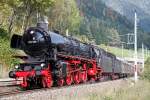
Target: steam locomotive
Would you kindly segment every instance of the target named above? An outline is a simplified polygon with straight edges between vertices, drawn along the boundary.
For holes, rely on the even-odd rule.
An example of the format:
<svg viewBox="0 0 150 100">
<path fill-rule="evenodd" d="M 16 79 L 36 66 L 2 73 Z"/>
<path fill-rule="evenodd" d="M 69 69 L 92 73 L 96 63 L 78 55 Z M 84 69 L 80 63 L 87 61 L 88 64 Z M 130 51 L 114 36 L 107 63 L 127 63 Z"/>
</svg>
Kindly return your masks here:
<svg viewBox="0 0 150 100">
<path fill-rule="evenodd" d="M 36 60 L 37 61 L 25 63 L 20 63 L 18 66 L 17 64 L 15 69 L 9 72 L 9 77 L 17 79 L 18 78 L 22 78 L 23 80 L 20 85 L 23 88 L 31 88 L 35 86 L 39 86 L 45 88 L 49 88 L 53 86 L 59 86 L 75 84 L 84 83 L 88 81 L 99 81 L 105 78 L 109 78 L 114 79 L 126 77 L 132 75 L 134 71 L 134 67 L 126 62 L 122 61 L 119 59 L 114 55 L 94 45 L 81 42 L 74 38 L 61 35 L 59 33 L 49 31 L 46 29 L 47 25 L 48 24 L 43 23 L 39 23 L 36 27 L 31 27 L 26 30 L 22 36 L 17 35 L 13 35 L 11 39 L 11 48 L 23 50 L 28 56 Z"/>
</svg>

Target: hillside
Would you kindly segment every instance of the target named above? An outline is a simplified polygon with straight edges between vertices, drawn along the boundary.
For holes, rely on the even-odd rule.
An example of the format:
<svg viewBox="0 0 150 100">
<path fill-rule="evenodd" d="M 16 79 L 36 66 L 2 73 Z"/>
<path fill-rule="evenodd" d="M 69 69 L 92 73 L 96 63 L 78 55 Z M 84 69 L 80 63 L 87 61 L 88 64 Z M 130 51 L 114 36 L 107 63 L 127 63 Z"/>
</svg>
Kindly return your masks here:
<svg viewBox="0 0 150 100">
<path fill-rule="evenodd" d="M 127 17 L 130 21 L 135 21 L 133 20 L 134 16 L 134 12 L 136 9 L 139 19 L 140 19 L 139 24 L 143 29 L 144 31 L 149 32 L 150 32 L 149 25 L 150 27 L 150 19 L 149 21 L 150 14 L 149 9 L 150 11 L 149 3 L 150 5 L 150 1 L 146 0 L 113 0 L 113 3 L 112 0 L 103 0 L 104 3 L 109 7 L 110 7 L 121 14 L 122 15 Z"/>
<path fill-rule="evenodd" d="M 136 10 L 138 17 L 139 21 L 138 22 L 138 35 L 139 45 L 142 42 L 148 47 L 150 48 L 150 43 L 149 45 L 150 39 L 150 18 L 149 20 L 150 16 L 150 11 L 149 13 L 150 7 L 150 1 L 148 0 L 102 0 L 107 6 L 108 7 L 109 7 L 119 13 L 123 16 L 124 16 L 133 23 L 134 21 L 134 11 Z M 141 29 L 144 31 L 144 35 L 143 32 L 142 33 L 139 29 Z"/>
<path fill-rule="evenodd" d="M 120 38 L 119 35 L 124 34 L 126 34 L 132 32 L 133 28 L 133 24 L 125 17 L 118 13 L 112 9 L 108 7 L 100 0 L 77 0 L 78 5 L 80 12 L 80 14 L 83 18 L 83 20 L 80 27 L 80 33 L 84 34 L 88 36 L 93 39 L 94 38 L 97 44 L 104 44 L 119 45 L 119 41 L 121 40 L 126 41 L 126 38 Z"/>
<path fill-rule="evenodd" d="M 134 5 L 131 3 L 128 4 L 128 3 L 124 1 L 117 2 L 117 0 L 112 1 L 114 2 L 107 0 L 87 0 L 81 1 L 83 0 L 77 0 L 78 5 L 80 12 L 80 14 L 83 18 L 83 20 L 80 27 L 80 33 L 84 34 L 92 39 L 94 39 L 95 40 L 97 44 L 107 44 L 115 46 L 117 46 L 120 44 L 120 40 L 124 42 L 127 42 L 127 36 L 121 37 L 118 35 L 124 35 L 129 33 L 133 33 L 134 29 L 133 25 L 134 21 L 133 22 L 134 15 L 133 11 L 130 10 L 130 7 Z M 143 26 L 143 24 L 142 23 L 146 22 L 147 23 L 149 19 L 148 14 L 143 11 L 143 9 L 139 8 L 136 6 L 133 7 L 136 8 L 137 8 L 141 16 L 140 20 L 141 24 L 138 27 L 138 47 L 141 48 L 142 41 L 147 47 L 150 47 L 149 41 L 149 37 L 150 37 L 148 33 L 143 31 L 143 28 L 139 28 L 142 27 L 146 27 L 149 29 L 149 27 L 146 23 L 145 26 Z M 116 5 L 113 7 L 119 8 L 123 8 L 116 10 L 115 8 L 113 9 L 111 5 Z M 133 46 L 129 46 L 130 49 Z M 125 47 L 128 48 L 128 46 Z M 105 2 L 108 1 L 110 2 Z M 122 10 L 125 9 L 127 10 Z M 126 14 L 121 14 L 124 13 Z M 144 19 L 143 17 L 144 14 Z"/>
</svg>

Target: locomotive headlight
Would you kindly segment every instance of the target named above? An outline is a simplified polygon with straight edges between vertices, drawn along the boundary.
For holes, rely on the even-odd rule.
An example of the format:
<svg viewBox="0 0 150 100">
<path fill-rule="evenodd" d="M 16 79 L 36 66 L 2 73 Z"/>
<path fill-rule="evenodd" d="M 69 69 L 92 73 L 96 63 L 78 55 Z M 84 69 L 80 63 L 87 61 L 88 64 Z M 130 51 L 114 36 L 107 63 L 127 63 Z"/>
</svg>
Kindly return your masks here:
<svg viewBox="0 0 150 100">
<path fill-rule="evenodd" d="M 15 65 L 15 68 L 18 69 L 19 67 L 19 65 Z"/>
<path fill-rule="evenodd" d="M 44 67 L 46 65 L 43 63 L 42 62 L 41 67 Z"/>
</svg>

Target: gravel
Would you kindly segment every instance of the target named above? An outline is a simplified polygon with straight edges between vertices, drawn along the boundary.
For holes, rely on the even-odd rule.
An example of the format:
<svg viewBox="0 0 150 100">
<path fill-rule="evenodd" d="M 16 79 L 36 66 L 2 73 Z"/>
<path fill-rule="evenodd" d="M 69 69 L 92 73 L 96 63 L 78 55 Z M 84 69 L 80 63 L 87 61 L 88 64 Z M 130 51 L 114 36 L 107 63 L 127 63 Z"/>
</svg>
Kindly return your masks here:
<svg viewBox="0 0 150 100">
<path fill-rule="evenodd" d="M 90 84 L 85 84 L 73 86 L 66 87 L 62 87 L 57 89 L 48 89 L 36 91 L 28 92 L 23 93 L 15 95 L 10 95 L 6 97 L 0 97 L 0 100 L 79 100 L 83 99 L 82 100 L 86 97 L 87 97 L 92 94 L 96 93 L 100 93 L 101 94 L 105 93 L 105 91 L 109 91 L 111 92 L 116 90 L 117 89 L 122 87 L 123 86 L 131 85 L 132 81 L 131 79 L 121 79 L 119 80 L 111 81 L 107 82 L 103 82 Z"/>
</svg>

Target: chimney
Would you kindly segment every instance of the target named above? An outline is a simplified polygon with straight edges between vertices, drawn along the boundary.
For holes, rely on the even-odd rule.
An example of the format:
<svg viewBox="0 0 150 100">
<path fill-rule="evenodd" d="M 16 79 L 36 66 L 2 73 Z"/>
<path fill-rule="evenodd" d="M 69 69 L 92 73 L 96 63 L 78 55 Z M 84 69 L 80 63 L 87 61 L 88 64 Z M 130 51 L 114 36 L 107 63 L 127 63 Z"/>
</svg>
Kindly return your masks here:
<svg viewBox="0 0 150 100">
<path fill-rule="evenodd" d="M 43 28 L 45 31 L 48 31 L 48 26 L 49 22 L 48 21 L 48 17 L 44 16 L 42 17 L 41 17 L 37 23 L 37 27 Z"/>
</svg>

